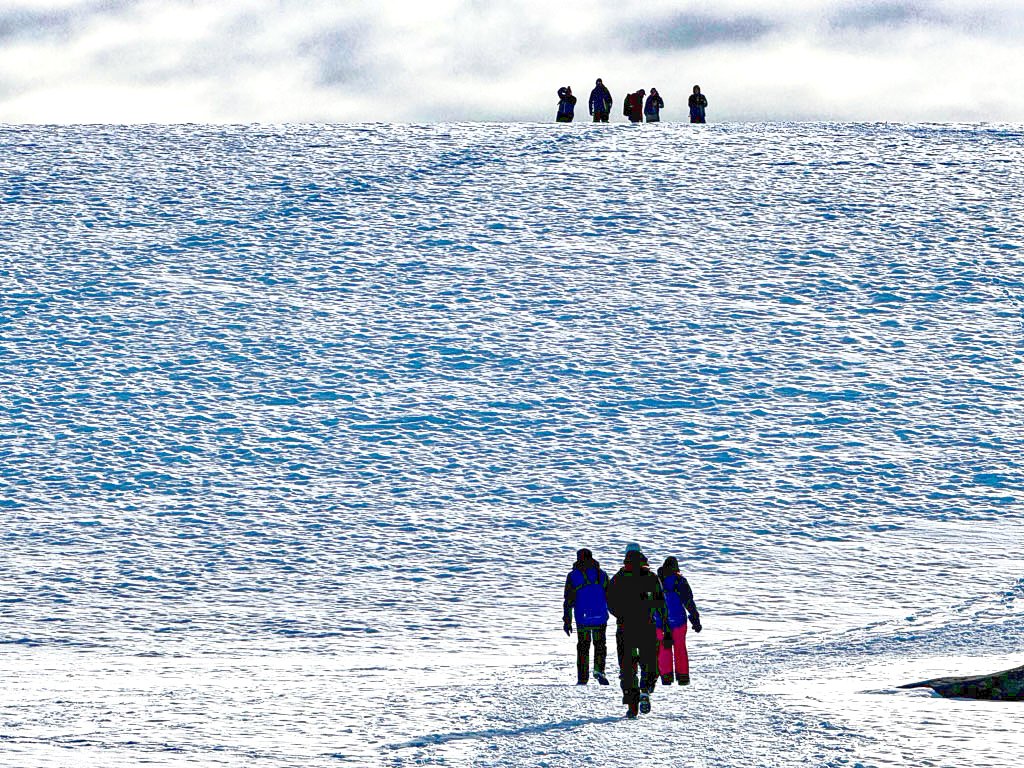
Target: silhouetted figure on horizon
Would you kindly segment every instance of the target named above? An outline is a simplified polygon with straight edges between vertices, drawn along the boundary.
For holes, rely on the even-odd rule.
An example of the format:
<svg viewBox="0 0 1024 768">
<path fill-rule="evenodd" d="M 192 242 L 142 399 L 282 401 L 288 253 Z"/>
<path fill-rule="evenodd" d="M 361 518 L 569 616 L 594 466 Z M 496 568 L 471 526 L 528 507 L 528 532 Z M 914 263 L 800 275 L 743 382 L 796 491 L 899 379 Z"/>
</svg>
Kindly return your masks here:
<svg viewBox="0 0 1024 768">
<path fill-rule="evenodd" d="M 577 99 L 572 93 L 570 85 L 558 89 L 559 101 L 556 122 L 572 122 L 574 118 L 574 110 Z"/>
<path fill-rule="evenodd" d="M 609 116 L 613 102 L 610 92 L 604 84 L 601 78 L 597 78 L 595 86 L 590 95 L 589 102 L 589 109 L 590 113 L 593 117 L 593 122 L 608 122 Z"/>
<path fill-rule="evenodd" d="M 647 98 L 644 108 L 644 115 L 647 122 L 660 122 L 660 109 L 664 108 L 664 102 L 656 88 L 652 88 L 650 94 Z"/>
<path fill-rule="evenodd" d="M 701 92 L 699 85 L 693 85 L 693 91 L 688 100 L 690 115 L 690 123 L 706 123 L 705 113 L 708 103 L 706 98 Z"/>
<path fill-rule="evenodd" d="M 623 114 L 633 123 L 638 123 L 643 121 L 643 113 L 644 97 L 646 94 L 645 89 L 641 89 L 626 96 L 624 102 Z"/>
</svg>

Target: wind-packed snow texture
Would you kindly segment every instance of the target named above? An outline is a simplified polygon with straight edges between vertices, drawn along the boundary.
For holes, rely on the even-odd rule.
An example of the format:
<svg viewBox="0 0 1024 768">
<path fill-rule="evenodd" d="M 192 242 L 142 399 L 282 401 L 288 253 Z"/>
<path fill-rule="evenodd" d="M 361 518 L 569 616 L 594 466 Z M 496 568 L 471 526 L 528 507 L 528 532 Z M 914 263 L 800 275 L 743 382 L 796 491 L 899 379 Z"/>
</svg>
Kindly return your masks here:
<svg viewBox="0 0 1024 768">
<path fill-rule="evenodd" d="M 894 686 L 940 675 L 982 673 L 1024 663 L 1022 292 L 1024 133 L 1016 125 L 460 125 L 270 127 L 5 127 L 0 130 L 0 759 L 4 766 L 567 766 L 1017 766 L 1022 745 L 1020 705 L 945 700 Z M 575 687 L 574 642 L 561 633 L 561 589 L 578 547 L 587 545 L 612 573 L 628 540 L 639 541 L 655 565 L 675 554 L 694 588 L 706 630 L 690 637 L 693 685 L 657 689 L 652 714 L 628 723 L 616 687 Z"/>
</svg>

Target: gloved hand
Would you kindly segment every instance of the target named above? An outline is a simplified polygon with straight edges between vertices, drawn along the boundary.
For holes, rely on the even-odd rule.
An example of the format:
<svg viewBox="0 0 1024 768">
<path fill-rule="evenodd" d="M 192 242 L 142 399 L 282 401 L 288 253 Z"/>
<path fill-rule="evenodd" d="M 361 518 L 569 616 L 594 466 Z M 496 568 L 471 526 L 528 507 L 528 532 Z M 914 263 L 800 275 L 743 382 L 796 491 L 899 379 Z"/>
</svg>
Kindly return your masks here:
<svg viewBox="0 0 1024 768">
<path fill-rule="evenodd" d="M 694 632 L 699 633 L 702 631 L 702 626 L 700 622 L 692 622 L 692 627 Z"/>
<path fill-rule="evenodd" d="M 665 632 L 662 639 L 662 646 L 666 649 L 673 648 L 674 641 L 671 632 Z"/>
<path fill-rule="evenodd" d="M 572 630 L 572 625 L 570 621 L 566 621 L 563 625 L 564 632 L 567 636 L 571 636 Z"/>
</svg>

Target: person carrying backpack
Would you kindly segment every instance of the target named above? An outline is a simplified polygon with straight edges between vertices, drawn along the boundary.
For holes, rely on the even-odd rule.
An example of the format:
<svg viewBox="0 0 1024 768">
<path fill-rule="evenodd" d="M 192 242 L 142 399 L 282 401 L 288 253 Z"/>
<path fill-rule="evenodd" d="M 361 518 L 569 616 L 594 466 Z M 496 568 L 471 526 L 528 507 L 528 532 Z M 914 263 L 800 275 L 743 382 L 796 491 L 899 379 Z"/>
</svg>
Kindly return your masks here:
<svg viewBox="0 0 1024 768">
<path fill-rule="evenodd" d="M 660 122 L 660 109 L 664 108 L 664 103 L 656 88 L 652 87 L 650 95 L 648 96 L 644 106 L 644 114 L 647 122 Z"/>
<path fill-rule="evenodd" d="M 610 581 L 607 590 L 608 609 L 621 621 L 623 644 L 620 666 L 620 683 L 623 693 L 623 702 L 628 705 L 627 717 L 633 719 L 640 713 L 649 713 L 651 708 L 650 696 L 658 676 L 656 622 L 667 623 L 664 594 L 660 580 L 648 567 L 646 558 L 638 549 L 627 551 L 623 566 Z M 641 673 L 638 681 L 634 661 L 638 661 Z"/>
<path fill-rule="evenodd" d="M 657 637 L 659 642 L 658 661 L 659 672 L 663 684 L 670 685 L 673 680 L 673 667 L 675 674 L 675 678 L 679 685 L 686 685 L 690 684 L 688 657 L 686 646 L 687 620 L 688 615 L 694 631 L 698 633 L 702 630 L 699 613 L 694 601 L 692 591 L 685 577 L 681 576 L 677 557 L 668 557 L 658 571 L 665 592 L 666 614 L 666 622 L 658 624 Z"/>
<path fill-rule="evenodd" d="M 624 103 L 623 114 L 633 123 L 638 123 L 643 121 L 643 108 L 645 92 L 643 88 L 636 92 L 629 94 L 625 97 Z"/>
<path fill-rule="evenodd" d="M 706 123 L 705 112 L 708 103 L 706 98 L 701 92 L 699 85 L 694 85 L 692 94 L 689 96 L 688 103 L 690 114 L 690 123 Z"/>
<path fill-rule="evenodd" d="M 572 122 L 574 118 L 574 110 L 577 99 L 572 93 L 570 85 L 558 89 L 559 103 L 556 118 L 556 122 Z"/>
<path fill-rule="evenodd" d="M 589 656 L 591 641 L 594 648 L 594 678 L 602 685 L 609 685 L 605 670 L 607 652 L 606 631 L 609 615 L 605 592 L 609 582 L 607 574 L 602 570 L 589 549 L 584 548 L 577 551 L 577 559 L 565 582 L 563 606 L 563 627 L 566 634 L 572 636 L 572 618 L 575 617 L 577 630 L 577 685 L 586 685 L 589 677 Z"/>
<path fill-rule="evenodd" d="M 604 84 L 601 78 L 597 78 L 595 86 L 590 95 L 589 102 L 589 109 L 590 113 L 593 117 L 593 122 L 603 122 L 607 123 L 613 102 L 610 92 Z"/>
</svg>

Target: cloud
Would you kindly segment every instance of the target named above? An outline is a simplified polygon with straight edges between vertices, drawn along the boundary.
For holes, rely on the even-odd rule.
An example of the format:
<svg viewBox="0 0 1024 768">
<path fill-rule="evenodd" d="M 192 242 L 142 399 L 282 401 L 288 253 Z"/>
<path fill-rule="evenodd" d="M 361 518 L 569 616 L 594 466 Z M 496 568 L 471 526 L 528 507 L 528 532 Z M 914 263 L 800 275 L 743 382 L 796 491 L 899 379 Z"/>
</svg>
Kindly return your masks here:
<svg viewBox="0 0 1024 768">
<path fill-rule="evenodd" d="M 50 37 L 65 37 L 70 33 L 72 17 L 66 13 L 51 11 L 39 11 L 22 8 L 0 9 L 0 42 L 7 43 L 17 41 L 39 39 Z"/>
<path fill-rule="evenodd" d="M 373 80 L 370 49 L 371 45 L 367 40 L 369 33 L 367 26 L 362 24 L 350 24 L 337 26 L 319 31 L 299 44 L 296 50 L 300 56 L 311 58 L 315 65 L 318 83 L 330 87 L 366 84 Z"/>
<path fill-rule="evenodd" d="M 103 17 L 116 15 L 139 5 L 141 0 L 96 0 L 98 1 L 69 6 L 44 9 L 25 7 L 0 8 L 0 42 L 7 43 L 26 40 L 67 39 L 83 26 Z"/>
<path fill-rule="evenodd" d="M 777 26 L 776 22 L 763 16 L 749 15 L 723 17 L 683 12 L 654 21 L 638 21 L 633 24 L 627 37 L 630 45 L 647 49 L 685 50 L 720 44 L 749 44 L 771 33 Z"/>
<path fill-rule="evenodd" d="M 832 28 L 839 30 L 850 30 L 863 31 L 881 29 L 889 29 L 913 24 L 930 23 L 943 23 L 944 17 L 933 9 L 926 8 L 914 3 L 886 2 L 867 3 L 840 8 L 830 14 L 829 21 Z"/>
</svg>

